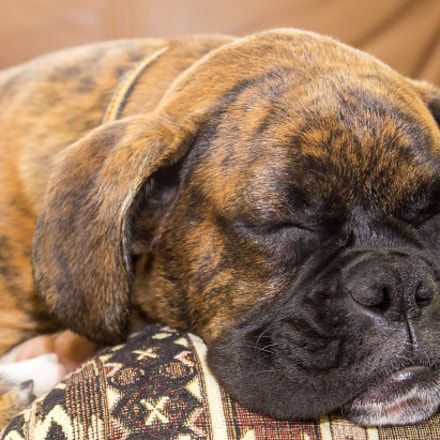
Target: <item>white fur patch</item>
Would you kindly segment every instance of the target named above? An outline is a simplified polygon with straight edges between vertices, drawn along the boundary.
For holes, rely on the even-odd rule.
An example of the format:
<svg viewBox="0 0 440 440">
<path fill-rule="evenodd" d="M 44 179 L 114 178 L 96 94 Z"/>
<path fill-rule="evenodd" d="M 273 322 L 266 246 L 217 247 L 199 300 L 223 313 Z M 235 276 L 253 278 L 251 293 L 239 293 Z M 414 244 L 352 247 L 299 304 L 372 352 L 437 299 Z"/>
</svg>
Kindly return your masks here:
<svg viewBox="0 0 440 440">
<path fill-rule="evenodd" d="M 0 377 L 15 384 L 20 384 L 32 380 L 34 385 L 33 392 L 37 397 L 48 392 L 59 382 L 65 377 L 65 369 L 60 363 L 56 354 L 52 353 L 43 355 L 24 361 L 12 363 L 3 363 L 4 359 L 0 359 Z"/>
</svg>

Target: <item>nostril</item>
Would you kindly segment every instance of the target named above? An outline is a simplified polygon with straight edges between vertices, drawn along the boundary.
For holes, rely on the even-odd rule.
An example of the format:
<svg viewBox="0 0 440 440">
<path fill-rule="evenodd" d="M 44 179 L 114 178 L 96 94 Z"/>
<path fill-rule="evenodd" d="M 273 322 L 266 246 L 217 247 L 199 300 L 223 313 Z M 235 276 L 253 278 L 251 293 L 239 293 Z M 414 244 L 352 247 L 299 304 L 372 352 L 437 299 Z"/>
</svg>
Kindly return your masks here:
<svg viewBox="0 0 440 440">
<path fill-rule="evenodd" d="M 350 292 L 352 297 L 360 304 L 363 306 L 381 311 L 385 311 L 391 304 L 391 300 L 392 292 L 390 287 L 386 285 L 365 285 Z"/>
<path fill-rule="evenodd" d="M 378 299 L 377 303 L 373 305 L 373 308 L 377 309 L 379 311 L 383 312 L 387 310 L 390 307 L 391 303 L 392 292 L 390 288 L 391 287 L 386 286 L 376 287 L 380 291 L 380 295 L 378 295 Z"/>
<path fill-rule="evenodd" d="M 419 283 L 416 289 L 415 299 L 418 306 L 421 307 L 427 306 L 431 302 L 433 295 L 433 288 L 425 283 Z"/>
</svg>

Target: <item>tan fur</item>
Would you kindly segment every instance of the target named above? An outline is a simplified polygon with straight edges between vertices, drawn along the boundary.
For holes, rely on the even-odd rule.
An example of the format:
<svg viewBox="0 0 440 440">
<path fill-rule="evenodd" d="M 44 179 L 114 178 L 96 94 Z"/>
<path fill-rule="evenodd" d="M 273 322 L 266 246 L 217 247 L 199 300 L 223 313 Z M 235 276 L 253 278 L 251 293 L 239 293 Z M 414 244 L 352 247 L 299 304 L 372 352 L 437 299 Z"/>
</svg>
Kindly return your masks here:
<svg viewBox="0 0 440 440">
<path fill-rule="evenodd" d="M 213 208 L 231 216 L 241 208 L 243 196 L 243 183 L 247 179 L 264 178 L 267 161 L 280 168 L 287 165 L 286 154 L 274 158 L 268 149 L 250 163 L 246 145 L 266 119 L 276 116 L 277 121 L 265 134 L 262 143 L 275 139 L 287 142 L 308 117 L 307 111 L 323 98 L 330 109 L 336 96 L 321 96 L 321 88 L 330 81 L 347 86 L 348 95 L 358 86 L 428 125 L 433 147 L 440 150 L 440 135 L 426 104 L 439 92 L 433 86 L 409 81 L 372 57 L 322 36 L 293 30 L 276 30 L 238 39 L 224 36 L 166 40 L 138 40 L 117 42 L 76 49 L 47 56 L 0 74 L 0 172 L 2 188 L 0 195 L 0 355 L 31 335 L 52 331 L 59 327 L 45 313 L 50 312 L 76 331 L 101 343 L 110 343 L 123 339 L 129 322 L 131 302 L 149 317 L 179 328 L 195 330 L 208 341 L 213 340 L 244 311 L 257 301 L 275 294 L 280 287 L 270 276 L 271 270 L 257 244 L 250 252 L 260 269 L 251 273 L 240 273 L 240 269 L 226 269 L 211 277 L 202 292 L 199 285 L 188 282 L 188 321 L 181 315 L 179 293 L 166 277 L 166 271 L 179 271 L 179 260 L 169 263 L 159 251 L 152 262 L 149 249 L 130 241 L 131 215 L 142 188 L 155 173 L 182 161 L 200 130 L 247 81 L 261 82 L 260 96 L 252 89 L 240 96 L 241 103 L 228 109 L 228 132 L 215 142 L 217 154 L 207 157 L 206 167 L 195 170 L 189 187 L 197 189 L 211 204 L 190 234 L 175 237 L 176 247 L 193 256 L 188 278 L 202 268 L 215 269 L 224 259 L 224 235 L 215 224 Z M 123 105 L 119 120 L 101 124 L 105 111 L 120 80 L 144 58 L 163 48 L 167 49 L 139 76 Z M 429 172 L 409 162 L 405 167 L 396 169 L 389 200 L 383 203 L 391 209 L 395 199 L 416 181 L 430 180 Z M 270 100 L 272 81 L 268 72 L 275 77 L 288 69 L 296 69 L 282 98 L 291 113 L 276 108 Z M 326 132 L 315 127 L 303 134 L 304 155 L 322 159 L 327 153 L 318 147 Z M 146 216 L 137 220 L 147 230 L 154 228 L 155 237 L 170 236 L 168 219 L 155 220 Z M 349 140 L 342 138 L 335 142 L 338 159 L 353 163 L 357 160 L 345 147 Z M 403 145 L 405 133 L 387 119 L 380 122 L 392 136 L 400 136 Z M 269 210 L 281 211 L 284 203 L 274 194 L 267 194 Z M 304 83 L 314 83 L 314 92 L 301 102 L 296 99 Z M 214 290 L 230 290 L 231 284 L 236 290 L 228 298 L 209 295 Z M 367 154 L 374 139 L 365 127 L 364 136 Z M 31 251 L 37 216 L 38 224 L 34 244 L 34 279 L 32 275 Z M 127 263 L 132 252 L 142 254 L 133 268 Z M 189 206 L 190 199 L 183 193 L 178 206 Z M 11 401 L 6 393 L 0 401 L 8 409 Z M 360 131 L 365 121 L 352 116 Z M 392 156 L 379 159 L 388 168 Z M 224 166 L 231 154 L 238 156 L 231 164 Z M 331 115 L 323 113 L 322 117 L 332 124 Z M 45 302 L 37 296 L 34 280 Z M 191 237 L 205 237 L 203 244 Z M 365 183 L 374 189 L 375 181 Z M 232 151 L 230 145 L 242 145 Z"/>
<path fill-rule="evenodd" d="M 31 401 L 25 400 L 23 401 L 20 397 L 19 391 L 17 391 L 17 388 L 12 388 L 0 395 L 0 427 L 4 427 L 2 426 L 15 415 L 26 405 Z M 2 385 L 7 385 L 6 383 Z"/>
</svg>

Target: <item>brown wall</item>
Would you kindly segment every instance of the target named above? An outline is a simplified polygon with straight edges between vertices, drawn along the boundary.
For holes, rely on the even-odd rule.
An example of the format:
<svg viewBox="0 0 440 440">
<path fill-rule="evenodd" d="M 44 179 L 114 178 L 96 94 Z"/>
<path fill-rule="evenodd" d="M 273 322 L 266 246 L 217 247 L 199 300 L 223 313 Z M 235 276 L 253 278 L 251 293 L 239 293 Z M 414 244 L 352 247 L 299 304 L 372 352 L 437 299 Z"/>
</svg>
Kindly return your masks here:
<svg viewBox="0 0 440 440">
<path fill-rule="evenodd" d="M 440 82 L 440 0 L 434 0 L 110 0 L 0 0 L 0 67 L 12 65 L 51 50 L 106 39 L 145 36 L 168 36 L 201 33 L 230 33 L 240 35 L 271 27 L 288 26 L 304 28 L 333 35 L 346 42 L 370 51 L 405 74 Z"/>
</svg>

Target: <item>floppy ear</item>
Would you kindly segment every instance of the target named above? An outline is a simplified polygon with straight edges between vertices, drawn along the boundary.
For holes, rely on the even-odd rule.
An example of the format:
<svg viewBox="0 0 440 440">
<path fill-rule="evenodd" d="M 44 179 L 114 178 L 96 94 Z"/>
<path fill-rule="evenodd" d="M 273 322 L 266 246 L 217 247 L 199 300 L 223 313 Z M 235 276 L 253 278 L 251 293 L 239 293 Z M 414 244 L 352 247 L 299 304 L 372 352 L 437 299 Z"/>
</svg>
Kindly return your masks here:
<svg viewBox="0 0 440 440">
<path fill-rule="evenodd" d="M 136 209 L 137 195 L 153 180 L 164 183 L 175 166 L 184 158 L 193 142 L 200 125 L 259 79 L 271 76 L 273 64 L 286 57 L 286 50 L 290 50 L 292 38 L 303 40 L 303 34 L 296 31 L 274 30 L 239 39 L 216 49 L 202 57 L 176 79 L 159 102 L 156 111 L 148 115 L 133 117 L 104 125 L 64 151 L 52 175 L 37 225 L 33 249 L 34 281 L 49 310 L 61 321 L 74 330 L 99 343 L 114 343 L 124 337 L 129 315 L 129 294 L 133 276 L 130 258 L 130 248 L 133 237 L 130 222 L 131 213 Z M 270 57 L 262 59 L 261 42 L 271 47 Z M 310 34 L 311 41 L 317 38 Z"/>
<path fill-rule="evenodd" d="M 440 88 L 433 85 L 425 81 L 412 80 L 413 85 L 414 85 L 425 103 L 439 126 L 440 126 Z"/>
<path fill-rule="evenodd" d="M 130 222 L 131 214 L 135 207 L 137 194 L 150 183 L 155 173 L 182 160 L 193 141 L 197 127 L 194 118 L 179 123 L 177 128 L 165 117 L 154 114 L 116 121 L 100 127 L 64 151 L 52 175 L 42 210 L 37 223 L 33 250 L 34 277 L 36 285 L 48 308 L 59 320 L 74 330 L 99 343 L 114 343 L 122 339 L 125 335 L 129 315 L 129 292 L 133 276 L 130 258 L 130 249 L 132 234 Z"/>
</svg>

